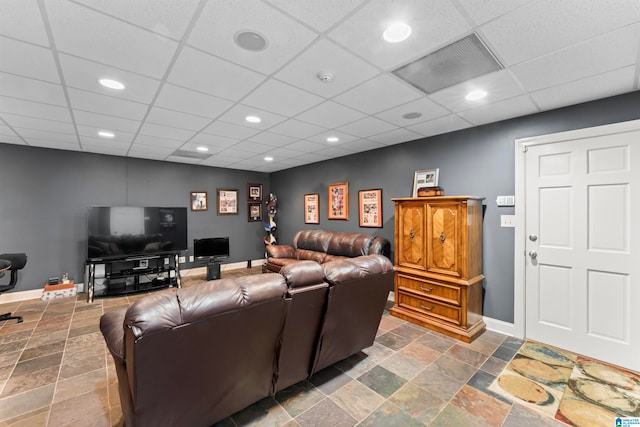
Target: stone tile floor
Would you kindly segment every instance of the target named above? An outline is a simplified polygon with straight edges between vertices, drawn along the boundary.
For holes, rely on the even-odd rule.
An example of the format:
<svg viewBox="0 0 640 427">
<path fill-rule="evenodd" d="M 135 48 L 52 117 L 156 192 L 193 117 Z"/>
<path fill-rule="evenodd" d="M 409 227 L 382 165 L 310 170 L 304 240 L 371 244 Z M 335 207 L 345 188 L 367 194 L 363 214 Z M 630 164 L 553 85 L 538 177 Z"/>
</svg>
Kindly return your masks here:
<svg viewBox="0 0 640 427">
<path fill-rule="evenodd" d="M 498 399 L 487 388 L 506 366 L 522 345 L 522 341 L 489 330 L 469 345 L 393 317 L 385 311 L 373 346 L 314 375 L 310 380 L 299 383 L 220 422 L 217 426 L 423 426 L 549 426 L 562 424 L 524 406 Z M 49 301 L 32 300 L 0 305 L 0 313 L 11 311 L 24 317 L 24 323 L 0 322 L 0 427 L 37 426 L 121 426 L 122 422 L 115 369 L 98 328 L 99 316 L 113 308 L 130 304 L 144 295 L 99 299 L 89 305 L 85 294 L 76 297 Z M 260 273 L 260 267 L 223 272 L 223 277 Z M 185 286 L 197 282 L 195 277 L 186 277 Z"/>
</svg>

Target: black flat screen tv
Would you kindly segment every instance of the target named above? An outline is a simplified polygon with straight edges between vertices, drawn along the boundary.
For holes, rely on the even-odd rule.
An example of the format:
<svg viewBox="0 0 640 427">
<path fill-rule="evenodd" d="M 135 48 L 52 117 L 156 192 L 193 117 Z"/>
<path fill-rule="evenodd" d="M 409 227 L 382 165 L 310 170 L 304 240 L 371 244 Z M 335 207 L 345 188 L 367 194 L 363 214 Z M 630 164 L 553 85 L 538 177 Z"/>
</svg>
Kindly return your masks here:
<svg viewBox="0 0 640 427">
<path fill-rule="evenodd" d="M 88 260 L 106 260 L 152 256 L 178 252 L 187 249 L 187 207 L 104 207 L 88 207 Z"/>
<path fill-rule="evenodd" d="M 216 237 L 210 238 L 194 239 L 194 258 L 212 258 L 217 259 L 229 257 L 229 237 Z"/>
</svg>

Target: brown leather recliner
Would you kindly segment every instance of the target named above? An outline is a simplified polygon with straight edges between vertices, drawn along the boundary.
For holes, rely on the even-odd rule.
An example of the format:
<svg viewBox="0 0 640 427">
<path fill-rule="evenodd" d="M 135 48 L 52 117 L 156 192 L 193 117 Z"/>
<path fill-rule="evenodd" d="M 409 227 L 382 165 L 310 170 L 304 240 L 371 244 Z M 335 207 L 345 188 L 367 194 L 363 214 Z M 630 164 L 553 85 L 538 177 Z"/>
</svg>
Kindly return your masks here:
<svg viewBox="0 0 640 427">
<path fill-rule="evenodd" d="M 338 259 L 342 259 L 374 254 L 380 254 L 390 258 L 390 242 L 385 238 L 367 234 L 338 232 L 323 230 L 301 230 L 294 235 L 291 245 L 266 245 L 267 258 L 266 269 L 278 273 L 282 267 L 304 260 L 310 260 L 321 264 Z"/>
<path fill-rule="evenodd" d="M 131 306 L 107 313 L 101 318 L 100 327 L 114 360 L 118 377 L 120 398 L 126 426 L 207 426 L 223 419 L 259 400 L 309 377 L 315 372 L 372 345 L 393 279 L 394 269 L 390 261 L 380 254 L 320 264 L 311 261 L 301 262 L 282 268 L 282 274 L 271 273 L 211 281 L 182 289 L 162 291 L 140 299 Z"/>
</svg>

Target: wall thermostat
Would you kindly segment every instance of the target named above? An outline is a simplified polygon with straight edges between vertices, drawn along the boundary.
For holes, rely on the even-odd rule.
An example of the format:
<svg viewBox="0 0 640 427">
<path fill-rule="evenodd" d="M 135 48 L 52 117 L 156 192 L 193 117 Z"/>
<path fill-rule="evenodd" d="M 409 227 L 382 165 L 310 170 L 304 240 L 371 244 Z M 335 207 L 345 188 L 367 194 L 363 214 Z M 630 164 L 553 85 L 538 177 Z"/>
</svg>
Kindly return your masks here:
<svg viewBox="0 0 640 427">
<path fill-rule="evenodd" d="M 500 206 L 505 207 L 515 206 L 515 196 L 511 195 L 509 196 L 498 196 L 496 200 L 496 204 L 500 207 Z"/>
</svg>

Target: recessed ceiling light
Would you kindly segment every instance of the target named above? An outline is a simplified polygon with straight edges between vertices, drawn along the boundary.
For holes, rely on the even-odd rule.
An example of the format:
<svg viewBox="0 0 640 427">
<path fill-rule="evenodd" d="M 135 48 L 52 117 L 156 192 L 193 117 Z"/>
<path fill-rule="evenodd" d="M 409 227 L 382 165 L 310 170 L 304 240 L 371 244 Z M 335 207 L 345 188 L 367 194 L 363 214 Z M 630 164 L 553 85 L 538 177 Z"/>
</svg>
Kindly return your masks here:
<svg viewBox="0 0 640 427">
<path fill-rule="evenodd" d="M 330 143 L 335 143 L 339 141 L 339 138 L 334 136 L 330 136 L 332 137 L 328 137 L 327 136 L 326 141 Z"/>
<path fill-rule="evenodd" d="M 403 22 L 395 22 L 385 29 L 383 33 L 383 38 L 388 42 L 393 43 L 397 43 L 406 40 L 410 35 L 412 30 L 410 26 Z"/>
<path fill-rule="evenodd" d="M 265 49 L 268 44 L 266 38 L 260 34 L 254 31 L 240 31 L 235 34 L 234 39 L 237 45 L 246 50 L 253 51 L 261 51 Z"/>
<path fill-rule="evenodd" d="M 245 119 L 247 122 L 252 123 L 260 123 L 261 121 L 261 119 L 259 117 L 255 116 L 246 116 Z"/>
<path fill-rule="evenodd" d="M 405 119 L 409 119 L 410 120 L 418 118 L 422 116 L 422 113 L 418 112 L 410 112 L 403 115 L 401 116 Z"/>
<path fill-rule="evenodd" d="M 474 90 L 468 93 L 464 98 L 470 101 L 478 100 L 482 99 L 487 96 L 487 92 L 481 89 L 477 89 L 479 90 Z"/>
<path fill-rule="evenodd" d="M 103 86 L 112 89 L 119 90 L 123 90 L 126 86 L 121 82 L 111 79 L 104 78 L 99 80 L 99 83 Z"/>
<path fill-rule="evenodd" d="M 115 136 L 116 135 L 112 132 L 108 131 L 99 131 L 98 134 L 100 137 L 105 138 L 114 138 Z"/>
<path fill-rule="evenodd" d="M 209 148 L 205 146 L 199 146 L 195 149 L 198 151 L 203 152 L 208 152 L 209 150 Z"/>
<path fill-rule="evenodd" d="M 268 162 L 270 162 L 274 160 L 274 158 L 270 156 L 266 156 L 265 158 L 264 156 L 264 160 Z"/>
</svg>

